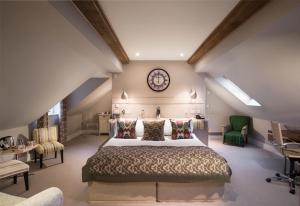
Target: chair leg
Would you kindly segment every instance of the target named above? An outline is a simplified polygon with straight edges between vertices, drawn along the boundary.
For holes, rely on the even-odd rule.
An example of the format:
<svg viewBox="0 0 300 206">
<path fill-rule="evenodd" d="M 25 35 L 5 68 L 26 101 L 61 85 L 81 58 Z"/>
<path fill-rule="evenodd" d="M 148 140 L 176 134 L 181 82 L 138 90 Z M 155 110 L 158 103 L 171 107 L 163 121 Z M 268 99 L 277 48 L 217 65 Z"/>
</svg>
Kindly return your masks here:
<svg viewBox="0 0 300 206">
<path fill-rule="evenodd" d="M 37 153 L 38 152 L 34 151 L 34 161 L 36 164 L 37 160 Z"/>
<path fill-rule="evenodd" d="M 64 161 L 63 150 L 60 151 L 61 157 L 61 162 L 64 163 Z"/>
<path fill-rule="evenodd" d="M 14 177 L 13 175 L 13 180 L 14 184 L 17 184 L 17 175 L 15 175 Z"/>
<path fill-rule="evenodd" d="M 55 151 L 55 158 L 57 158 L 57 151 Z"/>
<path fill-rule="evenodd" d="M 40 154 L 40 168 L 44 167 L 43 166 L 43 154 Z"/>
<path fill-rule="evenodd" d="M 28 179 L 29 173 L 28 172 L 24 172 L 24 176 L 25 188 L 27 192 L 29 189 L 29 177 Z"/>
<path fill-rule="evenodd" d="M 284 173 L 282 174 L 287 175 L 286 168 L 287 163 L 287 159 L 288 158 L 284 157 Z"/>
</svg>

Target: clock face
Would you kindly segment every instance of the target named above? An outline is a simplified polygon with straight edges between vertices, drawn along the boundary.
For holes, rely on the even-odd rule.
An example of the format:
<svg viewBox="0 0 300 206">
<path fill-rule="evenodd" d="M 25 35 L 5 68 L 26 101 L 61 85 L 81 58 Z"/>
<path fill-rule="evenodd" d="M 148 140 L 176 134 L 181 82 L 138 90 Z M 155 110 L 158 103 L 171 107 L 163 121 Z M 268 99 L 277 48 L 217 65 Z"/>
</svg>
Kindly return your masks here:
<svg viewBox="0 0 300 206">
<path fill-rule="evenodd" d="M 168 87 L 170 83 L 170 77 L 168 73 L 164 70 L 159 68 L 155 69 L 153 69 L 149 74 L 147 80 L 147 82 L 150 88 L 154 91 L 160 92 L 163 91 L 168 88 Z"/>
</svg>

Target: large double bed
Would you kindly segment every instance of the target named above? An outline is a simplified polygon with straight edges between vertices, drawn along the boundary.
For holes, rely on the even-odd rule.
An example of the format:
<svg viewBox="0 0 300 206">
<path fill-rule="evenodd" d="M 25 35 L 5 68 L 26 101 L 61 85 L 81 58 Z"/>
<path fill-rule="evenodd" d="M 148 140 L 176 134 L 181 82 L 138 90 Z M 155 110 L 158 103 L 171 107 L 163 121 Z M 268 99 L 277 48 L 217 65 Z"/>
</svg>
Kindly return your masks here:
<svg viewBox="0 0 300 206">
<path fill-rule="evenodd" d="M 142 123 L 138 122 L 136 126 L 137 134 L 137 138 L 133 139 L 121 139 L 114 136 L 104 143 L 93 156 L 89 158 L 82 170 L 82 178 L 84 182 L 88 182 L 89 194 L 89 202 L 96 202 L 119 201 L 210 201 L 222 198 L 225 183 L 230 181 L 231 170 L 225 159 L 214 151 L 205 145 L 192 133 L 189 139 L 172 139 L 170 135 L 171 128 L 167 119 L 164 128 L 164 141 L 144 141 L 142 137 L 143 133 Z"/>
</svg>

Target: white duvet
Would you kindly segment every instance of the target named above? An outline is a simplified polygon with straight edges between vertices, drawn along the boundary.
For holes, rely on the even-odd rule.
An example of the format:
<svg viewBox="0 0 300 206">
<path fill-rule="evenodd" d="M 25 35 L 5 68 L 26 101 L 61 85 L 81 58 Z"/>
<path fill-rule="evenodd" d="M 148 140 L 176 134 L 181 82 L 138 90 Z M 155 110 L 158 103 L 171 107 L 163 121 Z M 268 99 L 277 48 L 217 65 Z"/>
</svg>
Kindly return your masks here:
<svg viewBox="0 0 300 206">
<path fill-rule="evenodd" d="M 128 139 L 112 138 L 107 142 L 105 143 L 104 147 L 109 146 L 173 146 L 178 147 L 197 146 L 206 146 L 205 144 L 198 139 L 195 135 L 196 134 L 192 134 L 192 138 L 190 139 L 184 139 L 172 140 L 170 136 L 165 136 L 165 141 L 144 141 L 143 142 L 142 137 L 137 137 L 137 139 Z"/>
</svg>

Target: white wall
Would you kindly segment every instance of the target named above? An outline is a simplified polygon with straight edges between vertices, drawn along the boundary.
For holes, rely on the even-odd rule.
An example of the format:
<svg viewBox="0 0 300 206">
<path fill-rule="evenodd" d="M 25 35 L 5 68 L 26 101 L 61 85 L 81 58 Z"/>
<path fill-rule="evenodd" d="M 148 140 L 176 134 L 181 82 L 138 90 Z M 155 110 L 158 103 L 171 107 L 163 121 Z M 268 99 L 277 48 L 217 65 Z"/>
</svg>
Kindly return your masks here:
<svg viewBox="0 0 300 206">
<path fill-rule="evenodd" d="M 239 112 L 258 118 L 274 120 L 292 125 L 300 125 L 300 96 L 298 91 L 300 87 L 299 74 L 300 63 L 299 59 L 300 47 L 300 29 L 299 25 L 300 17 L 300 1 L 278 1 L 274 0 L 268 4 L 240 27 L 231 34 L 206 55 L 196 66 L 196 71 L 205 71 L 209 73 L 214 77 L 226 76 L 252 97 L 262 104 L 262 107 L 250 107 L 246 106 L 229 93 L 216 87 L 221 92 L 217 92 L 225 101 Z"/>
<path fill-rule="evenodd" d="M 0 137 L 8 136 L 12 136 L 16 138 L 20 135 L 18 134 L 21 134 L 27 137 L 29 137 L 29 135 L 28 126 L 22 126 L 24 127 L 20 127 L 3 130 L 0 130 Z"/>
<path fill-rule="evenodd" d="M 67 141 L 69 141 L 74 138 L 80 135 L 81 134 L 82 126 L 82 114 L 78 114 L 74 115 L 68 115 L 67 118 Z"/>
<path fill-rule="evenodd" d="M 161 117 L 190 117 L 195 115 L 194 112 L 205 114 L 205 85 L 202 76 L 195 73 L 193 67 L 184 61 L 131 61 L 129 64 L 124 66 L 123 72 L 113 79 L 112 99 L 113 111 L 116 106 L 122 109 L 125 108 L 126 112 L 125 117 L 138 117 L 143 108 L 145 111 L 145 117 L 155 117 L 156 107 L 159 105 L 161 109 Z M 164 69 L 170 74 L 170 85 L 164 92 L 153 92 L 148 86 L 147 81 L 147 77 L 150 71 L 159 67 Z M 192 88 L 197 90 L 198 98 L 192 102 L 189 96 L 189 92 Z M 128 94 L 129 98 L 127 102 L 121 99 L 122 88 L 124 88 Z"/>
<path fill-rule="evenodd" d="M 112 108 L 112 93 L 113 92 L 109 91 L 96 101 L 93 106 L 92 106 L 84 111 L 84 113 L 88 113 L 93 115 L 94 116 L 99 113 L 106 112 L 111 112 Z"/>
<path fill-rule="evenodd" d="M 44 1 L 30 2 L 17 2 L 1 1 L 0 3 L 3 8 L 1 14 L 4 18 L 3 26 L 1 32 L 2 48 L 6 52 L 1 54 L 2 71 L 1 75 L 2 83 L 1 88 L 6 88 L 7 95 L 1 94 L 1 103 L 3 103 L 0 119 L 0 129 L 9 128 L 26 125 L 39 117 L 55 104 L 64 98 L 76 88 L 88 79 L 92 77 L 104 77 L 106 72 L 118 72 L 122 71 L 122 67 L 110 49 L 105 43 L 100 36 L 86 21 L 78 12 L 71 2 L 48 2 Z"/>
<path fill-rule="evenodd" d="M 229 123 L 229 116 L 238 114 L 238 112 L 236 111 L 230 106 L 226 103 L 217 95 L 209 89 L 207 90 L 206 101 L 206 117 L 208 121 L 208 132 L 213 133 L 220 133 L 221 131 L 221 126 L 228 125 Z"/>
</svg>

